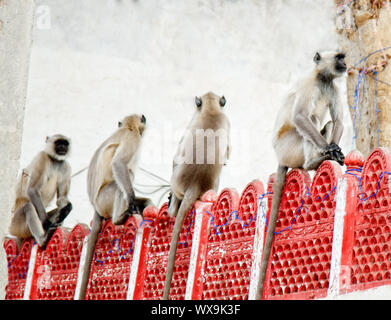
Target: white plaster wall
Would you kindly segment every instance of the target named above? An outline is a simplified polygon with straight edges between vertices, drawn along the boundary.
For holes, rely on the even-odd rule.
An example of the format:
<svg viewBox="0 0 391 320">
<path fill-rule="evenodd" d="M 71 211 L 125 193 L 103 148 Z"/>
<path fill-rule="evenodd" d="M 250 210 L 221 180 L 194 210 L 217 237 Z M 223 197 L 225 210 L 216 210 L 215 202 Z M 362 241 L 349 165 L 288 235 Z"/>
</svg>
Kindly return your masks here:
<svg viewBox="0 0 391 320">
<path fill-rule="evenodd" d="M 10 211 L 12 207 L 21 151 L 24 111 L 26 99 L 28 72 L 32 31 L 34 4 L 32 0 L 0 0 L 0 180 L 2 184 L 0 191 L 0 237 L 1 241 L 0 254 L 0 299 L 4 299 L 5 293 L 5 287 L 8 282 L 6 254 L 2 246 L 2 240 L 8 232 L 8 226 L 11 218 Z"/>
<path fill-rule="evenodd" d="M 94 151 L 102 141 L 115 130 L 118 120 L 127 114 L 145 113 L 148 125 L 141 156 L 140 166 L 158 174 L 168 180 L 171 174 L 171 163 L 177 144 L 193 113 L 195 95 L 201 95 L 210 90 L 227 97 L 226 111 L 231 120 L 233 138 L 231 159 L 222 174 L 220 187 L 234 187 L 240 192 L 252 179 L 259 178 L 266 184 L 269 175 L 275 171 L 277 165 L 270 141 L 275 115 L 293 81 L 312 67 L 312 56 L 318 49 L 334 49 L 338 47 L 335 29 L 333 1 L 309 0 L 212 0 L 185 1 L 173 0 L 82 0 L 35 0 L 38 8 L 36 18 L 24 131 L 21 166 L 25 166 L 43 145 L 45 136 L 59 132 L 70 136 L 74 144 L 70 162 L 74 172 L 87 166 Z M 79 222 L 89 223 L 93 213 L 86 194 L 86 172 L 73 179 L 70 196 L 75 208 L 64 224 L 69 227 Z M 342 145 L 345 154 L 351 149 L 351 124 L 345 102 L 345 130 Z M 135 181 L 146 184 L 157 184 L 140 171 Z M 340 87 L 345 87 L 343 78 Z"/>
</svg>

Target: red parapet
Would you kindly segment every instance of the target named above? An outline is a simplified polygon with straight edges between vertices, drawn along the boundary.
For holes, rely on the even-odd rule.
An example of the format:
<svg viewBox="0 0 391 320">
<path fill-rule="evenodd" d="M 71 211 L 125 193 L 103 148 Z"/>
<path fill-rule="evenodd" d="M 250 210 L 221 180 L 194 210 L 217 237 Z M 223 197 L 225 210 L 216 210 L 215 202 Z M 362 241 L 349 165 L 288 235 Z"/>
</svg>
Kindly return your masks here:
<svg viewBox="0 0 391 320">
<path fill-rule="evenodd" d="M 8 275 L 8 283 L 5 288 L 5 300 L 19 300 L 23 299 L 25 286 L 29 263 L 31 251 L 33 244 L 33 240 L 31 239 L 24 240 L 19 251 L 16 239 L 5 238 L 3 245 L 7 257 Z"/>
<path fill-rule="evenodd" d="M 114 225 L 111 219 L 106 219 L 102 224 L 101 230 L 98 237 L 91 265 L 90 275 L 85 300 L 125 300 L 127 295 L 130 274 L 133 257 L 135 241 L 138 227 L 142 222 L 134 216 L 128 218 L 123 225 Z"/>
<path fill-rule="evenodd" d="M 258 180 L 254 180 L 248 184 L 243 191 L 239 201 L 238 213 L 239 219 L 242 223 L 243 229 L 248 227 L 254 228 L 256 219 L 258 213 L 259 204 L 261 199 L 264 195 L 264 188 L 262 182 Z"/>
<path fill-rule="evenodd" d="M 150 237 L 158 218 L 159 213 L 159 209 L 153 206 L 149 206 L 144 209 L 144 221 L 139 227 L 135 245 L 133 260 L 132 271 L 130 275 L 129 282 L 129 287 L 128 291 L 127 300 L 139 300 L 142 298 L 144 289 L 146 272 L 147 259 L 149 252 L 150 247 L 149 245 Z"/>
<path fill-rule="evenodd" d="M 263 299 L 319 299 L 391 284 L 391 152 L 380 148 L 374 150 L 365 162 L 360 152 L 352 151 L 345 157 L 346 171 L 342 176 L 341 167 L 334 161 L 324 161 L 311 180 L 307 172 L 297 169 L 288 172 L 283 192 L 266 276 Z M 273 194 L 274 173 L 269 180 L 266 193 L 261 182 L 257 179 L 248 184 L 240 196 L 234 189 L 223 189 L 220 194 L 210 190 L 201 197 L 187 214 L 180 235 L 170 293 L 170 299 L 224 300 L 255 299 L 260 270 L 260 264 Z M 144 210 L 144 221 L 138 215 L 128 218 L 124 225 L 114 226 L 110 218 L 103 221 L 95 250 L 85 298 L 91 300 L 162 299 L 174 219 L 169 217 L 166 203 L 159 209 L 151 205 Z M 8 281 L 5 299 L 68 300 L 74 298 L 79 287 L 86 247 L 89 228 L 80 223 L 72 229 L 58 228 L 43 251 L 30 239 L 23 241 L 19 250 L 15 238 L 6 238 L 3 243 L 8 263 Z M 263 206 L 267 197 L 268 209 Z"/>
<path fill-rule="evenodd" d="M 266 276 L 266 283 L 263 294 L 263 299 L 310 299 L 326 297 L 329 284 L 334 222 L 334 213 L 336 204 L 335 197 L 338 180 L 342 175 L 340 166 L 336 163 L 331 161 L 325 161 L 318 169 L 311 185 L 308 173 L 297 169 L 292 170 L 288 173 L 278 215 L 272 249 Z M 267 190 L 272 190 L 270 185 Z"/>
<path fill-rule="evenodd" d="M 391 168 L 391 153 L 386 149 L 378 148 L 371 153 L 365 162 L 362 168 L 362 173 L 360 169 L 350 173 L 355 176 L 355 181 L 357 186 L 355 195 L 356 199 L 355 204 L 355 219 L 351 221 L 352 238 L 351 247 L 345 245 L 342 255 L 343 259 L 351 263 L 348 273 L 350 276 L 350 281 L 346 291 L 364 290 L 382 285 L 391 284 L 391 253 L 390 249 L 391 233 L 391 203 L 390 190 L 391 186 L 390 182 Z M 345 232 L 344 239 L 350 235 Z"/>
<path fill-rule="evenodd" d="M 238 193 L 233 189 L 224 189 L 221 193 L 209 212 L 209 235 L 207 239 L 207 243 L 203 276 L 203 283 L 202 300 L 221 300 L 225 299 L 236 300 L 243 300 L 248 299 L 254 240 L 256 221 L 256 217 L 258 213 L 258 203 L 260 195 L 264 192 L 262 184 L 255 180 L 246 187 L 240 199 Z"/>
<path fill-rule="evenodd" d="M 56 230 L 44 250 L 37 248 L 35 260 L 35 264 L 31 282 L 31 289 L 29 299 L 34 300 L 73 300 L 77 281 L 80 258 L 84 238 L 88 233 L 88 227 L 83 224 L 78 224 L 73 228 L 71 232 L 67 229 L 61 227 Z"/>
<path fill-rule="evenodd" d="M 144 281 L 142 290 L 136 297 L 137 299 L 152 300 L 162 299 L 163 291 L 166 274 L 168 257 L 170 246 L 172 231 L 174 225 L 175 219 L 170 218 L 167 211 L 168 207 L 168 203 L 164 203 L 160 209 L 156 220 L 152 228 L 149 241 L 149 250 L 145 257 L 146 261 L 143 265 L 143 270 L 139 270 L 144 273 Z M 194 206 L 188 213 L 184 221 L 181 233 L 179 239 L 170 292 L 170 300 L 183 300 L 185 296 L 189 267 L 195 216 Z"/>
<path fill-rule="evenodd" d="M 328 293 L 329 298 L 337 295 L 346 293 L 349 288 L 351 280 L 350 276 L 351 272 L 352 254 L 354 239 L 354 227 L 356 215 L 357 204 L 359 201 L 359 182 L 361 178 L 361 174 L 364 158 L 359 151 L 353 149 L 345 158 L 345 164 L 347 168 L 343 177 L 338 186 L 337 195 L 337 203 L 335 212 L 333 236 L 332 263 L 330 274 L 330 281 Z"/>
</svg>

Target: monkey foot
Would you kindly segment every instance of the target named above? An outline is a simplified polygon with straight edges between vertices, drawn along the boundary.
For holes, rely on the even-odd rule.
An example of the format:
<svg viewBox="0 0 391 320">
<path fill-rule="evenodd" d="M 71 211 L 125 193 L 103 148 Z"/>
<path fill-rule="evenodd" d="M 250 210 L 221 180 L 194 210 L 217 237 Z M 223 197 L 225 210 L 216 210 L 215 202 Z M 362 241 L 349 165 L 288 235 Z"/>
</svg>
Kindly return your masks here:
<svg viewBox="0 0 391 320">
<path fill-rule="evenodd" d="M 56 231 L 57 227 L 53 226 L 48 229 L 43 237 L 42 237 L 41 241 L 37 241 L 40 248 L 44 250 L 46 247 L 51 238 L 55 231 Z"/>
<path fill-rule="evenodd" d="M 142 215 L 140 216 L 144 219 L 143 213 L 139 208 L 137 205 L 133 204 L 131 204 L 130 206 L 129 204 L 129 208 L 125 211 L 125 214 L 129 216 L 133 216 L 135 214 Z"/>
</svg>

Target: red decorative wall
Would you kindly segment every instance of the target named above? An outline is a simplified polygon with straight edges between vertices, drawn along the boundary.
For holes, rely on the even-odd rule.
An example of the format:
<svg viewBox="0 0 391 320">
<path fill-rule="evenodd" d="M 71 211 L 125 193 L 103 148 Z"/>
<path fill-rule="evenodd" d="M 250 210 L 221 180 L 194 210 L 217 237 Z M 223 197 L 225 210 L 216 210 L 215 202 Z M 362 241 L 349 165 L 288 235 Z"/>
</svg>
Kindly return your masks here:
<svg viewBox="0 0 391 320">
<path fill-rule="evenodd" d="M 224 189 L 212 207 L 210 213 L 209 234 L 207 241 L 207 249 L 205 261 L 202 300 L 224 300 L 228 299 L 237 300 L 247 300 L 249 287 L 253 253 L 254 238 L 256 226 L 256 217 L 258 213 L 259 198 L 265 192 L 261 182 L 255 180 L 246 187 L 240 198 L 236 190 L 230 189 Z"/>
<path fill-rule="evenodd" d="M 390 248 L 391 242 L 391 182 L 390 178 L 391 172 L 391 153 L 386 149 L 375 149 L 364 163 L 362 158 L 358 156 L 356 166 L 348 172 L 353 183 L 357 185 L 352 203 L 354 207 L 354 216 L 348 222 L 348 227 L 351 232 L 347 232 L 346 237 L 350 240 L 343 253 L 346 263 L 349 267 L 346 270 L 346 280 L 344 286 L 345 292 L 368 289 L 381 285 L 391 284 L 391 252 Z"/>
<path fill-rule="evenodd" d="M 58 228 L 53 235 L 47 245 L 45 250 L 38 249 L 36 255 L 35 267 L 33 271 L 32 284 L 29 299 L 36 300 L 73 300 L 78 274 L 78 270 L 83 240 L 89 231 L 86 225 L 79 224 L 75 226 L 71 232 L 63 228 Z"/>
<path fill-rule="evenodd" d="M 375 149 L 366 160 L 357 150 L 346 156 L 345 168 L 332 161 L 325 161 L 311 177 L 306 171 L 295 169 L 288 172 L 279 211 L 262 299 L 319 299 L 391 284 L 391 179 L 391 153 L 385 149 Z M 271 203 L 274 178 L 274 173 L 269 180 L 266 193 L 262 181 L 256 180 L 249 183 L 240 194 L 235 189 L 225 188 L 218 194 L 210 190 L 200 198 L 187 214 L 180 236 L 170 295 L 170 299 L 201 299 L 206 300 L 221 299 L 254 299 Z M 110 220 L 105 220 L 100 232 L 93 260 L 85 299 L 95 300 L 106 299 L 162 299 L 172 230 L 175 219 L 169 217 L 166 204 L 159 208 L 151 206 L 144 210 L 144 222 L 137 217 L 131 217 L 121 226 L 114 226 Z M 32 239 L 24 240 L 19 250 L 15 239 L 6 238 L 3 244 L 8 264 L 8 283 L 5 289 L 7 299 L 74 299 L 81 273 L 79 266 L 84 260 L 82 253 L 90 229 L 84 225 L 77 225 L 72 230 L 58 228 L 44 250 L 38 248 Z"/>
<path fill-rule="evenodd" d="M 33 244 L 33 240 L 24 241 L 19 251 L 17 243 L 14 239 L 5 239 L 3 246 L 7 256 L 8 274 L 8 283 L 5 289 L 6 294 L 4 299 L 11 300 L 18 300 L 23 298 L 30 256 L 31 250 Z"/>
<path fill-rule="evenodd" d="M 335 196 L 338 180 L 342 175 L 340 166 L 333 162 L 325 161 L 317 171 L 312 183 L 307 172 L 298 169 L 292 170 L 287 174 L 283 195 L 277 220 L 274 240 L 269 263 L 264 294 L 265 299 L 308 299 L 326 297 L 329 282 L 333 236 L 335 201 Z"/>
<path fill-rule="evenodd" d="M 160 209 L 157 217 L 151 227 L 150 241 L 148 245 L 149 249 L 148 253 L 145 257 L 145 274 L 143 290 L 137 298 L 146 300 L 159 299 L 163 296 L 163 292 L 172 231 L 174 225 L 175 219 L 170 217 L 167 212 L 168 206 L 166 202 Z M 170 293 L 171 299 L 180 300 L 184 299 L 186 287 L 192 241 L 193 222 L 195 217 L 195 212 L 193 207 L 186 216 L 179 239 L 177 252 Z"/>
<path fill-rule="evenodd" d="M 85 299 L 90 300 L 125 300 L 127 292 L 130 270 L 133 257 L 134 245 L 138 225 L 136 218 L 131 217 L 121 226 L 116 226 L 112 224 L 111 219 L 103 222 L 100 233 L 96 246 L 92 262 L 89 280 Z"/>
</svg>

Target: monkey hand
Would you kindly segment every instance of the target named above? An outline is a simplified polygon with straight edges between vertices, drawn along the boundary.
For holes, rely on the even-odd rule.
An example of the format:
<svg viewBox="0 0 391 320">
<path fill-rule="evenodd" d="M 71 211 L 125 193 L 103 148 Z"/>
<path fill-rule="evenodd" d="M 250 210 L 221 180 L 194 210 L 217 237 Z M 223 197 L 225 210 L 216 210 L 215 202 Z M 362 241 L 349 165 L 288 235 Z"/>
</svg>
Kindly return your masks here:
<svg viewBox="0 0 391 320">
<path fill-rule="evenodd" d="M 61 224 L 55 223 L 53 222 L 48 219 L 46 219 L 43 224 L 44 225 L 42 225 L 45 232 L 47 232 L 51 230 L 55 229 Z"/>
<path fill-rule="evenodd" d="M 73 207 L 71 202 L 68 202 L 68 204 L 60 210 L 60 211 L 57 223 L 60 223 L 64 221 L 64 220 L 72 210 L 73 208 Z"/>
<path fill-rule="evenodd" d="M 48 219 L 46 220 L 45 220 L 42 226 L 43 226 L 44 231 L 50 230 L 48 229 L 53 225 L 51 221 Z"/>
<path fill-rule="evenodd" d="M 330 144 L 324 148 L 323 149 L 321 152 L 322 155 L 327 155 L 328 153 L 331 157 L 334 152 L 341 152 L 341 148 L 336 144 L 334 143 L 332 143 Z"/>
<path fill-rule="evenodd" d="M 327 155 L 331 158 L 329 159 L 332 160 L 337 161 L 340 165 L 344 165 L 344 160 L 345 158 L 342 152 L 340 147 L 336 144 L 334 143 L 332 143 L 322 150 L 322 155 Z"/>
<path fill-rule="evenodd" d="M 333 152 L 331 156 L 332 158 L 332 160 L 336 161 L 342 166 L 344 165 L 344 161 L 345 159 L 344 155 L 340 150 L 339 152 L 335 151 L 336 152 Z"/>
</svg>

